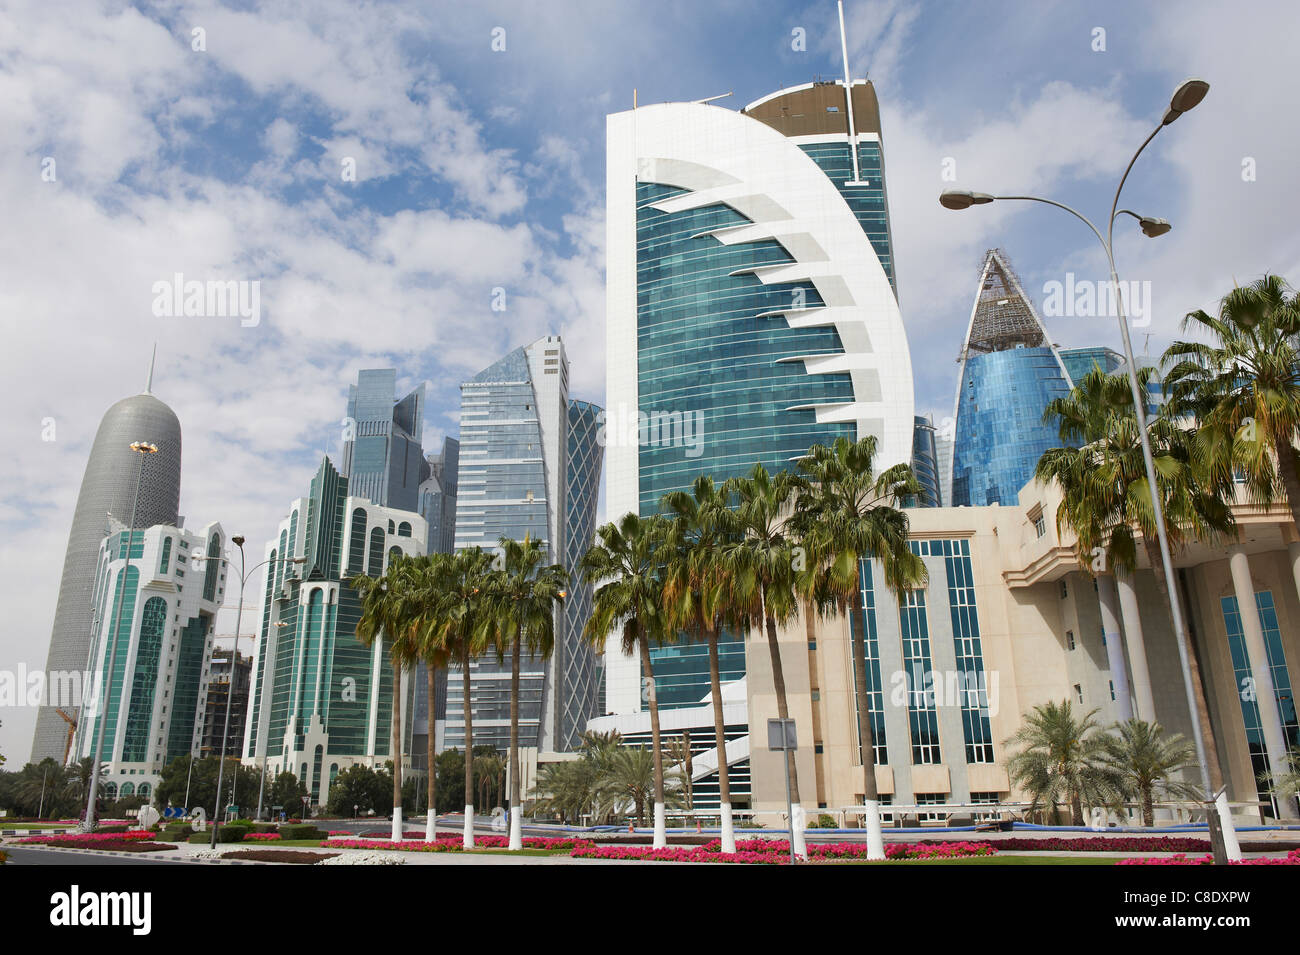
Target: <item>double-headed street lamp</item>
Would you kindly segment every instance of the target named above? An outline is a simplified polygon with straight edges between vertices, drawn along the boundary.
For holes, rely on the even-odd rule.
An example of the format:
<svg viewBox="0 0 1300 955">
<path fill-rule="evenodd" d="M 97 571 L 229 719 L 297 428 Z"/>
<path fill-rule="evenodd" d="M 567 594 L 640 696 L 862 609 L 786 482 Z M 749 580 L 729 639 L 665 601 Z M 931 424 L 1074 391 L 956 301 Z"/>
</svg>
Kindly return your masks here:
<svg viewBox="0 0 1300 955">
<path fill-rule="evenodd" d="M 1037 196 L 1010 195 L 1000 196 L 970 191 L 946 191 L 940 197 L 940 203 L 950 210 L 962 210 L 1000 200 L 1021 200 L 1039 202 L 1060 208 L 1083 222 L 1099 240 L 1107 256 L 1132 394 L 1172 619 L 1203 787 L 1208 799 L 1213 799 L 1214 811 L 1207 812 L 1207 821 L 1217 862 L 1224 862 L 1229 856 L 1241 858 L 1224 791 L 1213 792 L 1209 767 L 1189 660 L 1190 643 L 1175 585 L 1173 566 L 1147 426 L 1146 398 L 1140 385 L 1113 254 L 1113 232 L 1116 219 L 1121 215 L 1128 215 L 1137 220 L 1145 236 L 1155 238 L 1171 230 L 1168 220 L 1138 214 L 1118 207 L 1121 191 L 1138 157 L 1161 130 L 1200 103 L 1209 90 L 1209 83 L 1193 77 L 1183 82 L 1175 92 L 1161 121 L 1133 155 L 1115 193 L 1105 237 L 1088 218 L 1065 204 Z M 1213 823 L 1217 811 L 1219 827 Z"/>
<path fill-rule="evenodd" d="M 82 832 L 93 832 L 96 828 L 96 803 L 98 791 L 98 780 L 104 742 L 105 731 L 117 656 L 118 633 L 121 623 L 122 607 L 126 600 L 139 497 L 145 461 L 148 456 L 158 452 L 157 446 L 147 441 L 136 441 L 130 445 L 130 449 L 140 455 L 130 520 L 126 534 L 127 538 L 125 564 L 120 579 L 122 583 L 115 606 L 113 625 L 109 631 L 109 652 L 106 676 L 100 680 L 96 735 L 85 816 L 78 828 Z"/>
<path fill-rule="evenodd" d="M 232 701 L 234 693 L 234 681 L 238 656 L 237 651 L 240 628 L 242 621 L 242 609 L 246 582 L 256 570 L 265 565 L 276 563 L 301 564 L 306 562 L 306 558 L 269 558 L 245 570 L 243 545 L 246 539 L 242 536 L 232 536 L 231 541 L 239 548 L 240 562 L 240 590 L 234 639 L 231 655 L 230 674 L 219 760 L 219 769 L 210 846 L 215 850 L 220 822 L 220 804 Z M 230 563 L 230 559 L 224 555 L 211 557 L 195 554 L 194 563 L 211 560 Z"/>
</svg>

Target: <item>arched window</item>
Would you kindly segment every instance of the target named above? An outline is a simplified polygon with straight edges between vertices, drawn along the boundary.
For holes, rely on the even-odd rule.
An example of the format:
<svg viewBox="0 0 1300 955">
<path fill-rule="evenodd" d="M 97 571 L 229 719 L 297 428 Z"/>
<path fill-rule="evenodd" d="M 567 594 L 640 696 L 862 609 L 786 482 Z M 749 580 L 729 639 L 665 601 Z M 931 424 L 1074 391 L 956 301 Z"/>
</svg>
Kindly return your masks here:
<svg viewBox="0 0 1300 955">
<path fill-rule="evenodd" d="M 395 527 L 394 522 L 390 519 L 388 522 L 388 532 L 390 535 L 395 533 Z"/>
<path fill-rule="evenodd" d="M 103 788 L 104 798 L 107 800 L 117 800 L 117 784 L 111 781 L 106 783 Z"/>
<path fill-rule="evenodd" d="M 364 508 L 355 508 L 352 514 L 352 520 L 347 571 L 358 575 L 365 566 L 365 552 L 367 521 L 367 514 Z"/>
<path fill-rule="evenodd" d="M 134 785 L 130 782 L 126 782 L 122 784 L 120 791 L 120 797 L 124 799 L 134 795 Z"/>
<path fill-rule="evenodd" d="M 275 573 L 275 589 L 278 590 L 281 584 L 283 577 L 285 564 L 283 560 L 274 565 Z M 287 538 L 287 533 L 282 530 L 279 540 L 279 553 L 281 557 L 287 559 L 290 555 L 286 552 Z"/>
<path fill-rule="evenodd" d="M 145 782 L 140 784 L 137 790 L 137 795 L 143 798 L 148 799 L 151 795 L 152 790 L 149 783 Z"/>
<path fill-rule="evenodd" d="M 170 558 L 172 543 L 172 537 L 169 535 L 163 538 L 163 542 L 158 573 L 161 575 L 167 574 L 169 569 Z"/>
<path fill-rule="evenodd" d="M 370 549 L 367 574 L 372 577 L 379 577 L 383 572 L 384 548 L 385 535 L 382 527 L 374 527 L 370 533 Z"/>
<path fill-rule="evenodd" d="M 397 536 L 410 538 L 412 534 L 412 528 L 410 522 L 403 521 L 398 525 Z"/>
<path fill-rule="evenodd" d="M 395 546 L 389 549 L 388 556 L 388 566 L 392 567 L 393 561 L 402 556 L 404 556 L 402 550 Z"/>
</svg>

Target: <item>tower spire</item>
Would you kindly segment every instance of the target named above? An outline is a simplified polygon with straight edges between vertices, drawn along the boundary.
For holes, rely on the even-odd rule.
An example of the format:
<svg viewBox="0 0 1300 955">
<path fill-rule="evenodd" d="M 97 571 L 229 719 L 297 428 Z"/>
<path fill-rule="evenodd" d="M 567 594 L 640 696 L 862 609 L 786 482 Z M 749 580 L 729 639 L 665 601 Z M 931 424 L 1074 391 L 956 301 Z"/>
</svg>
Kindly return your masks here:
<svg viewBox="0 0 1300 955">
<path fill-rule="evenodd" d="M 149 365 L 145 389 L 143 394 L 152 394 L 152 382 L 156 357 L 156 351 L 157 347 L 155 341 L 153 348 Z"/>
</svg>

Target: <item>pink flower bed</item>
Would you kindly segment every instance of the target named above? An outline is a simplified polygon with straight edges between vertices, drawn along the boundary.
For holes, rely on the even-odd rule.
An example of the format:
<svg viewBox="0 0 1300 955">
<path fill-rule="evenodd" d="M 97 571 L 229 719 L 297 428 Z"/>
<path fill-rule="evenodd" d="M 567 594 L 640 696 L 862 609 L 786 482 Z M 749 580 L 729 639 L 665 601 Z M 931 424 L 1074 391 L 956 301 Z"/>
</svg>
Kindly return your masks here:
<svg viewBox="0 0 1300 955">
<path fill-rule="evenodd" d="M 789 840 L 754 839 L 737 841 L 735 854 L 721 853 L 721 840 L 713 840 L 699 846 L 654 849 L 643 846 L 597 846 L 579 847 L 571 853 L 573 857 L 636 860 L 758 864 L 785 864 L 789 862 Z M 958 842 L 910 844 L 891 843 L 885 847 L 886 858 L 891 860 L 957 858 L 995 855 L 996 849 L 987 843 Z M 868 847 L 862 843 L 815 844 L 808 845 L 809 859 L 815 860 L 867 859 Z"/>
<path fill-rule="evenodd" d="M 427 852 L 463 852 L 463 839 L 460 835 L 441 834 L 432 842 L 427 842 L 422 839 L 405 839 L 396 842 L 385 839 L 337 838 L 332 835 L 321 844 L 326 848 L 343 848 Z M 589 845 L 590 841 L 571 838 L 526 837 L 522 841 L 524 849 L 567 850 Z M 508 848 L 509 837 L 475 835 L 475 848 Z"/>
<path fill-rule="evenodd" d="M 109 841 L 116 841 L 136 839 L 141 840 L 148 840 L 154 837 L 154 833 L 144 830 L 134 830 L 125 832 L 89 833 L 72 833 L 50 836 L 35 836 L 16 840 L 21 843 L 44 843 L 56 840 L 62 843 L 73 842 L 80 842 L 90 844 Z"/>
<path fill-rule="evenodd" d="M 241 841 L 246 842 L 266 842 L 281 841 L 282 837 L 279 833 L 259 833 L 251 832 L 244 835 Z"/>
<path fill-rule="evenodd" d="M 1206 851 L 1211 847 L 1207 839 L 1163 835 L 1157 836 L 1065 837 L 1027 838 L 1013 838 L 981 841 L 981 844 L 990 844 L 1003 851 L 1138 851 L 1161 852 L 1187 852 Z"/>
<path fill-rule="evenodd" d="M 1153 858 L 1128 858 L 1119 860 L 1116 865 L 1213 865 L 1213 855 L 1190 858 L 1181 853 L 1171 857 Z M 1268 857 L 1264 858 L 1246 859 L 1230 862 L 1229 865 L 1300 865 L 1300 848 L 1290 851 L 1285 857 L 1279 858 Z"/>
</svg>

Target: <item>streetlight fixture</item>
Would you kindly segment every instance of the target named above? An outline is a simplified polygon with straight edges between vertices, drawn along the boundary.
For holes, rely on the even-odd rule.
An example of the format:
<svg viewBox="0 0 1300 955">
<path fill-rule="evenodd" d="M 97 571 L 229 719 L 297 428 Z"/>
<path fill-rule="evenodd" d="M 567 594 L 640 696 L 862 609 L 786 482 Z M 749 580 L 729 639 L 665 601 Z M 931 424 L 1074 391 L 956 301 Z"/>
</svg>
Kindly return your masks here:
<svg viewBox="0 0 1300 955">
<path fill-rule="evenodd" d="M 96 809 L 99 770 L 101 763 L 108 709 L 111 704 L 111 690 L 117 655 L 118 632 L 121 624 L 122 606 L 126 599 L 137 515 L 139 495 L 146 457 L 158 452 L 157 446 L 147 441 L 135 441 L 128 447 L 139 456 L 136 485 L 134 491 L 130 522 L 126 532 L 127 538 L 125 563 L 121 578 L 122 583 L 121 594 L 116 603 L 113 623 L 109 633 L 109 653 L 106 682 L 101 678 L 99 691 L 101 698 L 97 720 L 96 736 L 85 817 L 77 828 L 79 832 L 87 833 L 94 832 L 97 826 Z"/>
<path fill-rule="evenodd" d="M 1130 160 L 1114 196 L 1105 237 L 1088 218 L 1065 204 L 1037 196 L 1010 195 L 1002 196 L 964 190 L 945 191 L 939 198 L 945 208 L 958 211 L 997 200 L 1019 200 L 1039 202 L 1062 209 L 1086 224 L 1101 244 L 1107 256 L 1131 387 L 1160 552 L 1186 696 L 1192 719 L 1193 736 L 1205 795 L 1212 801 L 1214 811 L 1207 810 L 1207 823 L 1216 861 L 1220 863 L 1241 857 L 1224 790 L 1213 792 L 1209 767 L 1189 661 L 1190 643 L 1175 585 L 1173 566 L 1162 506 L 1157 489 L 1157 478 L 1147 429 L 1146 400 L 1140 384 L 1113 253 L 1113 232 L 1116 219 L 1124 213 L 1137 219 L 1144 235 L 1154 238 L 1169 232 L 1171 227 L 1167 220 L 1142 215 L 1117 207 L 1121 192 L 1137 159 L 1159 132 L 1202 101 L 1209 90 L 1209 83 L 1192 77 L 1177 88 L 1160 123 L 1141 145 Z"/>
<path fill-rule="evenodd" d="M 241 624 L 245 585 L 252 574 L 262 566 L 274 563 L 301 564 L 306 563 L 306 558 L 269 558 L 246 570 L 243 547 L 246 538 L 237 535 L 230 538 L 239 550 L 240 558 L 240 590 L 234 639 L 231 653 L 230 674 L 219 759 L 219 767 L 214 810 L 214 819 L 210 847 L 215 850 L 221 813 L 219 806 L 224 775 L 224 762 L 226 757 L 231 709 L 233 697 L 235 669 L 238 656 L 237 650 Z M 211 560 L 230 563 L 230 558 L 223 555 L 211 557 L 195 554 L 193 559 L 196 563 Z"/>
</svg>

